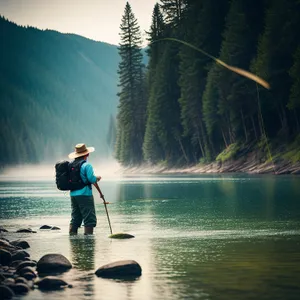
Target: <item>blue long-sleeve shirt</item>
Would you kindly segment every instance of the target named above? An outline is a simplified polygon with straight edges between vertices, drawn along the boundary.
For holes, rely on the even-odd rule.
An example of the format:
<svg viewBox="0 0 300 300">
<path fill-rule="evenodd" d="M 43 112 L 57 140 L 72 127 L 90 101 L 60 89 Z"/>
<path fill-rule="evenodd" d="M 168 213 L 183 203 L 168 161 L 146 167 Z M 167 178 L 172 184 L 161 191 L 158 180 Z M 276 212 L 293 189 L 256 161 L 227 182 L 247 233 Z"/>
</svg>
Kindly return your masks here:
<svg viewBox="0 0 300 300">
<path fill-rule="evenodd" d="M 83 188 L 79 190 L 75 190 L 70 192 L 70 196 L 83 196 L 81 195 L 87 196 L 91 196 L 92 194 L 92 188 L 91 184 L 96 183 L 97 181 L 97 179 L 94 173 L 94 169 L 93 169 L 92 165 L 87 162 L 84 162 L 81 166 L 80 173 L 81 179 L 82 179 L 84 183 L 92 183 L 88 185 L 87 185 Z"/>
</svg>

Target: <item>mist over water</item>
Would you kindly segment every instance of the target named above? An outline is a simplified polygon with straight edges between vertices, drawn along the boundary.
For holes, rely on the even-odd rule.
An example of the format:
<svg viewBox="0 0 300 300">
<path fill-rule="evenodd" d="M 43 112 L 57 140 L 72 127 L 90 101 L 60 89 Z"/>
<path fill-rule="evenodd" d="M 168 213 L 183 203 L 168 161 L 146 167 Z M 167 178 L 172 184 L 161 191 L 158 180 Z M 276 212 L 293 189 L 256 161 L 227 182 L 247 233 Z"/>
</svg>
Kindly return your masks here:
<svg viewBox="0 0 300 300">
<path fill-rule="evenodd" d="M 52 164 L 48 163 L 42 164 L 28 164 L 20 165 L 4 168 L 0 173 L 0 181 L 50 181 L 55 180 L 55 162 Z M 104 179 L 117 179 L 121 177 L 120 169 L 121 167 L 117 161 L 110 159 L 106 161 L 91 161 L 96 175 L 100 175 Z"/>
</svg>

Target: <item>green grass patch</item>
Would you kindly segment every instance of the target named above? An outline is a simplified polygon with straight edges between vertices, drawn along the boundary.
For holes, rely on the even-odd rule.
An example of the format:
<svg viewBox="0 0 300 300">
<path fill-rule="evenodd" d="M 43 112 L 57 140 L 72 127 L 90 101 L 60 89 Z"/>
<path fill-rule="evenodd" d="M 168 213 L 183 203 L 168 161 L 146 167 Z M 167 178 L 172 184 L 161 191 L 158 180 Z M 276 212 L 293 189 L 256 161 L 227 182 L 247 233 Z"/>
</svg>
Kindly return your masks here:
<svg viewBox="0 0 300 300">
<path fill-rule="evenodd" d="M 216 157 L 216 161 L 219 161 L 224 162 L 230 159 L 236 158 L 235 157 L 235 156 L 239 149 L 239 147 L 237 143 L 234 143 L 230 145 L 225 149 Z"/>
<path fill-rule="evenodd" d="M 300 161 L 300 149 L 296 149 L 289 151 L 283 154 L 283 158 L 292 162 L 295 163 Z"/>
<path fill-rule="evenodd" d="M 299 134 L 291 144 L 287 146 L 287 151 L 282 154 L 282 157 L 287 160 L 292 162 L 293 163 L 299 162 L 300 160 L 300 136 Z"/>
</svg>

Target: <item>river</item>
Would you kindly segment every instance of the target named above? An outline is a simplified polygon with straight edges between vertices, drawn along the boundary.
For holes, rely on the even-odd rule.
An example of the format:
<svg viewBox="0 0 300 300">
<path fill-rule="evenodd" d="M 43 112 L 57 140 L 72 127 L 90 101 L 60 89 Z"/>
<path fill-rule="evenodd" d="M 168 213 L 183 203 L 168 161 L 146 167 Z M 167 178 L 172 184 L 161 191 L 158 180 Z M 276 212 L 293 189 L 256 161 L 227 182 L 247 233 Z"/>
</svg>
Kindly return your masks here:
<svg viewBox="0 0 300 300">
<path fill-rule="evenodd" d="M 77 236 L 68 236 L 68 228 L 70 213 L 70 202 L 68 194 L 58 191 L 53 181 L 45 180 L 27 180 L 19 181 L 2 179 L 0 183 L 0 225 L 10 231 L 1 235 L 9 240 L 24 239 L 31 245 L 28 251 L 32 259 L 38 260 L 46 253 L 60 253 L 67 257 L 74 267 L 60 276 L 74 287 L 47 293 L 35 289 L 22 299 L 158 299 L 273 299 L 299 299 L 300 291 L 300 176 L 286 176 L 229 174 L 191 176 L 186 175 L 154 175 L 141 177 L 131 176 L 101 180 L 100 187 L 109 203 L 108 210 L 114 233 L 123 232 L 133 234 L 136 238 L 127 240 L 112 240 L 108 238 L 109 228 L 102 201 L 94 190 L 98 223 L 94 236 L 84 236 L 82 227 Z M 94 273 L 101 265 L 124 259 L 134 259 L 142 266 L 142 276 L 136 280 L 124 281 L 98 278 Z M 43 231 L 38 228 L 45 224 L 61 227 L 58 231 Z M 38 232 L 33 234 L 15 233 L 16 229 L 29 227 Z"/>
</svg>

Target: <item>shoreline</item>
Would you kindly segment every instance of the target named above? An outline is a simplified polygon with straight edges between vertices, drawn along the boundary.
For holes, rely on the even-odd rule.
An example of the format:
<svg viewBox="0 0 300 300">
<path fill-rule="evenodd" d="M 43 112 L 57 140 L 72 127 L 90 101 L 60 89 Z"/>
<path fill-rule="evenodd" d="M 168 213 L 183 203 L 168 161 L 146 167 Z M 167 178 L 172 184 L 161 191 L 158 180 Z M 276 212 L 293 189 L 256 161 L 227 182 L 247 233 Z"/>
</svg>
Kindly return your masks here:
<svg viewBox="0 0 300 300">
<path fill-rule="evenodd" d="M 198 174 L 206 174 L 235 173 L 260 174 L 288 175 L 286 174 L 294 175 L 300 175 L 300 162 L 293 163 L 289 161 L 283 160 L 272 163 L 273 162 L 258 162 L 251 159 L 239 158 L 241 159 L 227 161 L 223 162 L 214 162 L 207 164 L 198 164 L 186 166 L 178 167 L 169 167 L 161 165 L 142 164 L 137 166 L 122 167 L 120 171 L 123 175 L 142 174 L 189 174 L 193 175 Z"/>
</svg>

